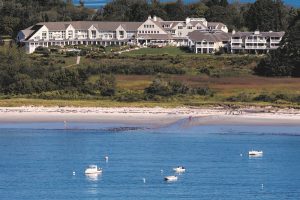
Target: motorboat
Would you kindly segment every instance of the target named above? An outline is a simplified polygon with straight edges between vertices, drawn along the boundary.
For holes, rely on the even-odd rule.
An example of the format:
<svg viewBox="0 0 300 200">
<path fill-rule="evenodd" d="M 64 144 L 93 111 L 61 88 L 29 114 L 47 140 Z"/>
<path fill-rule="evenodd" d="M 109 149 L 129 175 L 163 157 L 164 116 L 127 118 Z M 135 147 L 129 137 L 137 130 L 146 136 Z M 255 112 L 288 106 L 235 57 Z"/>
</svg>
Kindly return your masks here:
<svg viewBox="0 0 300 200">
<path fill-rule="evenodd" d="M 85 170 L 85 174 L 98 174 L 102 173 L 102 168 L 98 168 L 97 165 L 89 165 L 89 167 Z"/>
<path fill-rule="evenodd" d="M 177 173 L 182 173 L 186 171 L 185 167 L 181 166 L 179 166 L 177 167 L 172 169 Z"/>
<path fill-rule="evenodd" d="M 168 176 L 164 177 L 164 180 L 170 182 L 177 181 L 178 179 L 178 177 L 176 176 Z"/>
<path fill-rule="evenodd" d="M 255 157 L 259 157 L 263 156 L 263 151 L 259 151 L 251 150 L 253 151 L 249 151 L 249 156 Z"/>
</svg>

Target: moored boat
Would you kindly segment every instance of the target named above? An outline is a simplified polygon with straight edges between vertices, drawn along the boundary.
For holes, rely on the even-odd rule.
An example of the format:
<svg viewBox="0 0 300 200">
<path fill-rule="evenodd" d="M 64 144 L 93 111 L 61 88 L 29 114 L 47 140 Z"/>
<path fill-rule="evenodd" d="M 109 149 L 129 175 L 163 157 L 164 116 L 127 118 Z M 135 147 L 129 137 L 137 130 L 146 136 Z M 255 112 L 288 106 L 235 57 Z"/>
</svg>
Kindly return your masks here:
<svg viewBox="0 0 300 200">
<path fill-rule="evenodd" d="M 172 169 L 177 173 L 182 173 L 186 171 L 185 167 L 181 166 L 179 166 L 177 167 Z"/>
<path fill-rule="evenodd" d="M 179 180 L 178 179 L 178 177 L 176 176 L 168 176 L 164 177 L 164 180 L 170 182 Z"/>
<path fill-rule="evenodd" d="M 98 168 L 97 165 L 89 165 L 89 167 L 85 170 L 85 174 L 98 174 L 102 173 L 102 168 Z"/>
<path fill-rule="evenodd" d="M 262 156 L 263 155 L 263 151 L 259 151 L 251 150 L 253 151 L 249 151 L 248 155 L 249 153 L 249 156 Z"/>
</svg>

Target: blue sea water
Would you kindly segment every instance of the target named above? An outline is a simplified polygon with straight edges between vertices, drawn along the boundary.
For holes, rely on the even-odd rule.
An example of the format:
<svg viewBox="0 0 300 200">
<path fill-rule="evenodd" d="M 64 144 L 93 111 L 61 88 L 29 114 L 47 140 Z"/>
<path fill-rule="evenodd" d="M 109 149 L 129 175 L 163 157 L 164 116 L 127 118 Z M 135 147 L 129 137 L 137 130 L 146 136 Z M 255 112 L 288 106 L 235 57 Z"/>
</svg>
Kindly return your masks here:
<svg viewBox="0 0 300 200">
<path fill-rule="evenodd" d="M 85 5 L 88 7 L 95 8 L 99 8 L 100 6 L 104 6 L 106 3 L 110 1 L 111 0 L 85 0 Z M 300 0 L 284 0 L 284 2 L 288 5 L 294 6 L 296 7 L 300 7 Z M 185 3 L 190 3 L 197 2 L 200 0 L 184 0 Z M 241 3 L 254 2 L 256 1 L 254 0 L 240 0 Z M 161 2 L 171 2 L 172 0 L 161 0 Z M 74 0 L 72 1 L 76 4 L 78 4 L 79 0 Z M 235 0 L 230 0 L 227 2 L 232 2 Z M 176 0 L 173 0 L 174 1 Z"/>
<path fill-rule="evenodd" d="M 300 126 L 256 126 L 212 125 L 189 127 L 182 126 L 180 123 L 160 128 L 140 129 L 138 125 L 125 131 L 118 127 L 128 127 L 128 125 L 116 124 L 74 123 L 68 124 L 68 129 L 64 129 L 62 123 L 22 123 L 17 124 L 0 124 L 0 199 L 9 200 L 25 199 L 36 200 L 50 199 L 63 200 L 133 199 L 183 199 L 236 200 L 245 199 L 249 200 L 300 199 Z M 163 176 L 174 175 L 172 168 L 179 165 L 186 166 L 186 173 L 179 175 L 178 182 L 168 183 L 163 181 Z M 103 168 L 103 175 L 96 177 L 85 176 L 84 171 L 88 164 L 96 164 Z M 252 149 L 264 150 L 264 156 L 260 158 L 249 158 L 247 152 Z M 105 154 L 109 156 L 108 164 L 104 159 Z"/>
</svg>

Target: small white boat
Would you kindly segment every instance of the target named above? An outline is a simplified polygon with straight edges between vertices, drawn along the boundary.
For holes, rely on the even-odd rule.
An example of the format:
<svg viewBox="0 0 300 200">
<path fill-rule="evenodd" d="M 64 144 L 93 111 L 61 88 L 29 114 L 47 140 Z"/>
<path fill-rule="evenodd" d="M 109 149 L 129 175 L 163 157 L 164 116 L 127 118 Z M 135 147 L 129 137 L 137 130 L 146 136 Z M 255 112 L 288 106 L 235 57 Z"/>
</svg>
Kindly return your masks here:
<svg viewBox="0 0 300 200">
<path fill-rule="evenodd" d="M 98 174 L 102 173 L 102 168 L 98 168 L 97 165 L 91 165 L 85 170 L 85 174 Z"/>
<path fill-rule="evenodd" d="M 172 169 L 177 173 L 183 173 L 187 170 L 182 166 L 178 166 L 178 167 Z"/>
<path fill-rule="evenodd" d="M 249 151 L 249 156 L 258 157 L 263 156 L 263 151 L 259 151 L 251 150 L 253 151 Z"/>
<path fill-rule="evenodd" d="M 163 179 L 166 181 L 171 182 L 179 180 L 178 179 L 178 177 L 176 176 L 167 176 Z"/>
</svg>

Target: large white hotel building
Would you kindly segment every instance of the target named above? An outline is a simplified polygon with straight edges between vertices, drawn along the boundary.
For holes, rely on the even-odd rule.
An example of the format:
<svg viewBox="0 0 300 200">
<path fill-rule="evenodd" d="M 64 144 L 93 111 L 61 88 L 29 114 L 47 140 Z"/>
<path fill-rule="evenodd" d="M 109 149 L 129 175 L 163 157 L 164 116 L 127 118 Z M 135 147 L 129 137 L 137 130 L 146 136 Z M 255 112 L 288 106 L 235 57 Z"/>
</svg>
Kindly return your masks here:
<svg viewBox="0 0 300 200">
<path fill-rule="evenodd" d="M 118 45 L 125 45 L 129 44 L 146 46 L 151 45 L 155 45 L 164 46 L 168 45 L 173 46 L 184 46 L 188 47 L 196 53 L 213 53 L 223 48 L 233 53 L 243 51 L 261 53 L 277 48 L 285 32 L 236 32 L 228 33 L 228 29 L 225 24 L 217 22 L 207 22 L 205 18 L 188 18 L 184 21 L 165 21 L 158 17 L 153 17 L 149 16 L 145 22 L 110 22 L 88 21 L 54 22 L 43 22 L 39 23 L 20 31 L 17 36 L 17 41 L 25 47 L 27 53 L 33 53 L 37 47 L 42 47 L 78 45 L 101 45 L 105 46 Z"/>
</svg>

